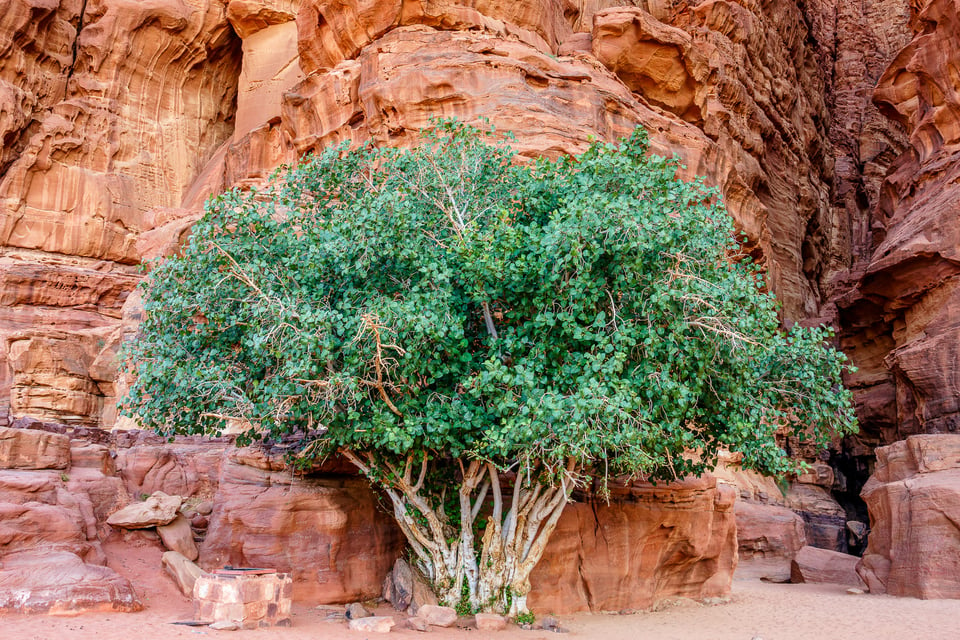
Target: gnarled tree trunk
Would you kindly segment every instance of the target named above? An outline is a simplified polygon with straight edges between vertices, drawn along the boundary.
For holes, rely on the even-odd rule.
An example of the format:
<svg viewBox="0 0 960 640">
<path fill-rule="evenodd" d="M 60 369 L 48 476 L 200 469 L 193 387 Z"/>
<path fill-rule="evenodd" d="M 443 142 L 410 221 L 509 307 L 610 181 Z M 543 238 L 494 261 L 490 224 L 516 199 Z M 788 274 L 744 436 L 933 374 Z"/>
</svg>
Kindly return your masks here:
<svg viewBox="0 0 960 640">
<path fill-rule="evenodd" d="M 440 601 L 450 606 L 458 605 L 465 598 L 473 611 L 493 611 L 514 616 L 527 612 L 526 602 L 530 587 L 529 577 L 540 558 L 578 479 L 576 460 L 570 458 L 560 469 L 550 469 L 541 462 L 527 465 L 516 473 L 511 491 L 504 497 L 500 472 L 494 463 L 475 460 L 465 463 L 458 459 L 461 479 L 457 491 L 458 514 L 447 514 L 443 498 L 430 500 L 424 486 L 429 464 L 427 457 L 422 457 L 417 479 L 413 479 L 415 460 L 411 453 L 401 469 L 371 453 L 342 450 L 343 455 L 367 476 L 382 486 L 392 503 L 394 516 L 417 558 L 420 568 L 431 582 Z M 486 518 L 479 541 L 474 534 L 475 524 Z"/>
</svg>

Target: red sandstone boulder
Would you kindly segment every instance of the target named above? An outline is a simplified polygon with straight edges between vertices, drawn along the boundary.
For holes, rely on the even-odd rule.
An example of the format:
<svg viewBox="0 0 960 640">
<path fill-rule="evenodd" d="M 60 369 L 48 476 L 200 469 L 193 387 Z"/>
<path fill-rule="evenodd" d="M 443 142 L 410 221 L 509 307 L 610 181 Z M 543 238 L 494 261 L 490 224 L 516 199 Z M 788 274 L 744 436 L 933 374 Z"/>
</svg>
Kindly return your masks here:
<svg viewBox="0 0 960 640">
<path fill-rule="evenodd" d="M 157 526 L 157 532 L 165 547 L 169 550 L 178 552 L 191 561 L 195 561 L 199 556 L 199 552 L 194 541 L 191 525 L 187 518 L 182 515 L 177 515 L 172 521 L 167 524 Z"/>
<path fill-rule="evenodd" d="M 195 581 L 205 573 L 193 562 L 183 555 L 176 551 L 168 551 L 163 554 L 161 561 L 166 572 L 176 584 L 179 590 L 186 596 L 192 598 Z"/>
<path fill-rule="evenodd" d="M 803 519 L 793 511 L 784 507 L 738 501 L 735 507 L 739 561 L 736 571 L 737 578 L 762 578 L 778 582 L 787 582 L 791 575 L 791 563 L 798 551 L 806 545 L 805 529 Z"/>
<path fill-rule="evenodd" d="M 809 546 L 805 546 L 797 552 L 791 563 L 790 580 L 794 583 L 829 583 L 855 587 L 865 586 L 855 571 L 859 561 L 859 557 L 828 550 Z"/>
<path fill-rule="evenodd" d="M 72 614 L 93 611 L 113 611 L 128 612 L 142 610 L 142 605 L 129 581 L 108 568 L 84 563 L 77 555 L 64 551 L 28 550 L 4 555 L 0 564 L 0 613 L 27 613 Z"/>
<path fill-rule="evenodd" d="M 918 435 L 877 450 L 877 467 L 861 494 L 868 506 L 871 524 L 868 546 L 858 571 L 871 592 L 922 598 L 960 598 L 960 487 L 960 435 Z"/>
<path fill-rule="evenodd" d="M 139 529 L 153 527 L 170 523 L 177 517 L 182 501 L 181 496 L 170 496 L 158 490 L 144 501 L 131 504 L 111 515 L 107 520 L 108 524 L 115 527 L 127 529 Z"/>
</svg>

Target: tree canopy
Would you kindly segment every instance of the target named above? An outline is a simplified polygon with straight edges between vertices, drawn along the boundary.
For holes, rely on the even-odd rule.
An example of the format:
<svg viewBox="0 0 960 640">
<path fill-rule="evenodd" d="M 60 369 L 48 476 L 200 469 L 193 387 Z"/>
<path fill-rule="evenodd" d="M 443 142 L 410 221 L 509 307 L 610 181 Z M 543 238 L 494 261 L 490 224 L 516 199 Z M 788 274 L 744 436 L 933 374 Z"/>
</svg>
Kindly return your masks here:
<svg viewBox="0 0 960 640">
<path fill-rule="evenodd" d="M 824 342 L 832 335 L 826 328 L 781 327 L 775 299 L 765 286 L 762 270 L 741 252 L 732 221 L 714 190 L 675 178 L 679 162 L 651 155 L 642 129 L 617 144 L 596 143 L 580 156 L 519 162 L 504 135 L 440 121 L 413 150 L 335 147 L 279 174 L 261 191 L 230 191 L 211 200 L 181 254 L 155 265 L 145 284 L 145 320 L 125 351 L 133 381 L 124 410 L 160 433 L 218 433 L 228 421 L 245 426 L 248 439 L 294 437 L 310 455 L 344 454 L 386 491 L 424 571 L 444 594 L 468 593 L 473 607 L 522 609 L 527 576 L 574 485 L 587 475 L 674 478 L 711 468 L 721 448 L 742 452 L 744 466 L 770 473 L 790 472 L 794 464 L 777 444 L 778 431 L 821 443 L 855 425 L 849 392 L 840 384 L 846 358 Z M 476 549 L 505 577 L 484 579 Z M 486 518 L 482 543 L 471 531 Z M 521 523 L 533 531 L 519 541 Z M 499 491 L 513 483 L 512 497 Z"/>
</svg>

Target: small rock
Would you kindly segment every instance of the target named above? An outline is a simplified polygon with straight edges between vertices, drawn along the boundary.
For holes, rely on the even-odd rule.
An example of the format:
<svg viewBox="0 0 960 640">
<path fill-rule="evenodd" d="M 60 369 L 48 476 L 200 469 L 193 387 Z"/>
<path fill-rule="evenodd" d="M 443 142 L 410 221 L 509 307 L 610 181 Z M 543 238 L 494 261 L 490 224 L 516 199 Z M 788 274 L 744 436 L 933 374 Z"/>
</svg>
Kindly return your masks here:
<svg viewBox="0 0 960 640">
<path fill-rule="evenodd" d="M 212 512 L 213 508 L 213 503 L 209 501 L 205 501 L 198 504 L 195 508 L 196 512 L 201 515 L 209 516 Z"/>
<path fill-rule="evenodd" d="M 352 619 L 347 623 L 351 630 L 373 633 L 389 633 L 396 623 L 393 617 L 387 616 L 370 616 L 362 618 Z"/>
<path fill-rule="evenodd" d="M 346 608 L 346 618 L 349 620 L 354 620 L 370 617 L 373 615 L 362 603 L 357 602 L 349 604 Z"/>
<path fill-rule="evenodd" d="M 500 615 L 491 613 L 477 613 L 475 616 L 476 627 L 480 630 L 491 631 L 500 631 L 505 629 L 507 625 L 507 621 L 506 618 Z"/>
<path fill-rule="evenodd" d="M 568 633 L 568 630 L 562 627 L 559 620 L 551 616 L 546 616 L 540 621 L 540 626 L 543 630 L 558 633 Z"/>
<path fill-rule="evenodd" d="M 426 632 L 429 631 L 429 624 L 422 618 L 418 616 L 408 618 L 404 623 L 404 626 L 409 629 L 422 632 Z"/>
<path fill-rule="evenodd" d="M 223 631 L 234 631 L 239 629 L 239 625 L 235 622 L 231 621 L 219 621 L 210 624 L 208 628 L 212 630 Z"/>
<path fill-rule="evenodd" d="M 449 627 L 457 622 L 458 616 L 456 612 L 453 608 L 444 606 L 424 604 L 417 610 L 417 616 L 424 619 L 428 624 L 443 627 Z"/>
<path fill-rule="evenodd" d="M 857 588 L 847 588 L 846 593 L 853 595 L 861 595 L 865 594 L 865 591 L 861 589 Z"/>
<path fill-rule="evenodd" d="M 204 530 L 208 528 L 209 524 L 209 519 L 205 516 L 198 514 L 192 518 L 190 522 L 191 526 L 195 529 L 199 529 Z"/>
</svg>

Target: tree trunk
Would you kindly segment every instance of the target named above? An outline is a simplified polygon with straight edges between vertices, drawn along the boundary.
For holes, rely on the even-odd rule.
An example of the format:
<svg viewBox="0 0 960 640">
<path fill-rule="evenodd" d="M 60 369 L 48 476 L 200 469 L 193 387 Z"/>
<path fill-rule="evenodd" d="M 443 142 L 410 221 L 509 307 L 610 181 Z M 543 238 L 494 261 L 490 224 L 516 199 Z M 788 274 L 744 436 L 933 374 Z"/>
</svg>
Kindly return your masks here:
<svg viewBox="0 0 960 640">
<path fill-rule="evenodd" d="M 526 600 L 530 590 L 529 576 L 540 558 L 577 481 L 576 461 L 570 458 L 559 474 L 546 472 L 541 465 L 517 474 L 509 504 L 504 504 L 499 473 L 495 465 L 474 460 L 465 465 L 458 459 L 462 478 L 458 489 L 459 517 L 452 523 L 444 509 L 442 499 L 431 502 L 421 494 L 428 464 L 424 457 L 417 482 L 412 480 L 413 456 L 407 458 L 402 472 L 388 462 L 376 460 L 373 454 L 342 450 L 343 455 L 372 480 L 380 485 L 391 500 L 394 517 L 411 546 L 420 569 L 430 581 L 440 602 L 449 606 L 458 606 L 466 595 L 468 607 L 477 612 L 497 612 L 515 616 L 527 612 Z M 473 531 L 477 517 L 488 518 L 478 546 Z M 481 515 L 487 509 L 487 493 L 493 493 L 489 516 Z"/>
</svg>

